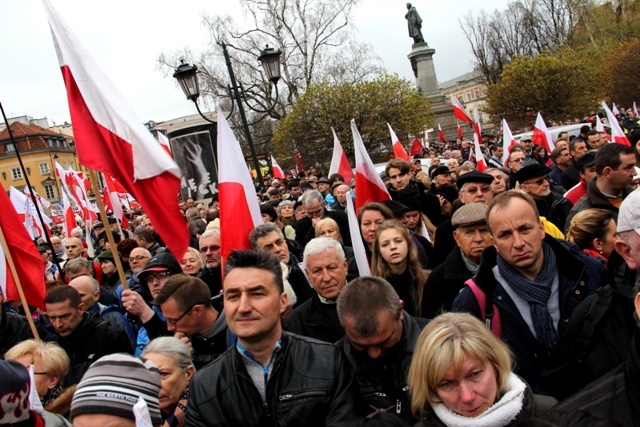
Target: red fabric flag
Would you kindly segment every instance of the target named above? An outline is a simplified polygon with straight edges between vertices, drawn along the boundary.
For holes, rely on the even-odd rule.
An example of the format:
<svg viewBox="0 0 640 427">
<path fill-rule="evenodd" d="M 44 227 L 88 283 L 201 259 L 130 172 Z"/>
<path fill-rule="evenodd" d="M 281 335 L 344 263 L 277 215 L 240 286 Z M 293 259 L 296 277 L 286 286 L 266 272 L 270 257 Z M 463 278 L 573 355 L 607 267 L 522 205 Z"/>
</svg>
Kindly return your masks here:
<svg viewBox="0 0 640 427">
<path fill-rule="evenodd" d="M 610 142 L 620 143 L 624 145 L 631 146 L 630 142 L 621 127 L 617 119 L 604 101 L 601 104 L 607 115 L 607 118 L 611 128 L 611 138 Z"/>
<path fill-rule="evenodd" d="M 363 205 L 369 202 L 378 202 L 386 200 L 392 200 L 382 180 L 376 171 L 374 165 L 367 152 L 354 120 L 352 118 L 351 126 L 354 142 L 354 146 L 356 165 L 356 199 L 355 208 L 357 213 Z"/>
<path fill-rule="evenodd" d="M 298 174 L 304 171 L 304 164 L 300 154 L 299 154 L 298 150 L 294 146 L 294 157 L 296 164 L 296 171 Z"/>
<path fill-rule="evenodd" d="M 43 260 L 25 228 L 20 225 L 22 221 L 9 198 L 4 188 L 0 183 L 0 225 L 24 292 L 29 306 L 36 307 L 44 310 L 45 285 L 44 280 L 45 265 Z M 0 285 L 6 300 L 16 301 L 20 300 L 15 279 L 11 272 L 6 255 L 2 247 L 0 245 Z"/>
<path fill-rule="evenodd" d="M 189 246 L 189 233 L 178 205 L 177 195 L 179 191 L 181 173 L 177 165 L 165 151 L 157 149 L 157 142 L 120 93 L 104 74 L 90 56 L 88 52 L 59 16 L 48 0 L 44 0 L 55 46 L 66 87 L 77 152 L 80 163 L 89 168 L 108 173 L 121 183 L 141 204 L 162 239 L 176 256 L 181 257 Z"/>
<path fill-rule="evenodd" d="M 539 111 L 538 113 L 532 137 L 533 143 L 540 146 L 544 147 L 548 154 L 552 152 L 555 148 L 555 144 Z"/>
<path fill-rule="evenodd" d="M 249 234 L 254 228 L 263 223 L 256 192 L 251 177 L 247 172 L 246 166 L 239 167 L 238 165 L 246 165 L 240 146 L 222 112 L 218 109 L 217 125 L 219 173 L 219 200 L 220 204 L 219 211 L 220 222 L 221 252 L 223 262 L 234 249 L 251 249 Z"/>
<path fill-rule="evenodd" d="M 395 158 L 401 158 L 407 161 L 411 161 L 410 160 L 409 154 L 408 154 L 388 122 L 387 124 L 389 128 L 392 142 L 392 145 Z"/>
<path fill-rule="evenodd" d="M 347 157 L 342 148 L 339 140 L 336 134 L 334 129 L 332 127 L 332 131 L 334 138 L 334 144 L 332 157 L 329 170 L 329 176 L 335 173 L 338 173 L 344 177 L 345 183 L 350 183 L 353 177 L 353 172 L 350 164 Z"/>
<path fill-rule="evenodd" d="M 506 163 L 508 159 L 511 148 L 516 145 L 516 141 L 513 137 L 512 133 L 505 119 L 502 120 L 503 134 L 503 156 L 501 160 Z"/>
<path fill-rule="evenodd" d="M 487 163 L 483 154 L 480 148 L 479 139 L 477 133 L 474 133 L 474 138 L 475 160 L 478 172 L 483 172 L 488 168 Z"/>
<path fill-rule="evenodd" d="M 162 133 L 158 131 L 158 141 L 162 147 L 170 156 L 172 155 L 169 141 L 167 137 Z"/>
<path fill-rule="evenodd" d="M 126 229 L 129 228 L 128 221 L 122 207 L 120 200 L 120 196 L 118 188 L 124 189 L 114 178 L 107 173 L 104 173 L 105 182 L 106 188 L 103 190 L 106 190 L 107 199 L 110 201 L 109 205 L 113 213 L 113 216 L 119 220 L 121 227 Z"/>
<path fill-rule="evenodd" d="M 71 232 L 76 226 L 75 216 L 73 212 L 73 209 L 68 197 L 64 191 L 62 194 L 62 206 L 63 216 L 64 222 L 63 220 L 65 231 L 65 237 L 69 238 L 72 237 Z"/>
<path fill-rule="evenodd" d="M 410 153 L 411 157 L 415 156 L 416 155 L 421 152 L 424 148 L 422 144 L 418 139 L 414 139 L 411 146 Z"/>
<path fill-rule="evenodd" d="M 460 102 L 454 95 L 450 95 L 450 100 L 453 106 L 454 116 L 458 119 L 468 123 L 473 124 L 474 121 L 467 112 L 464 107 Z"/>
<path fill-rule="evenodd" d="M 438 131 L 439 141 L 440 143 L 444 143 L 445 141 L 445 136 L 443 131 L 439 123 L 438 124 Z"/>
<path fill-rule="evenodd" d="M 273 178 L 284 179 L 285 177 L 284 171 L 282 169 L 278 164 L 273 156 L 271 156 L 272 168 L 272 174 Z"/>
<path fill-rule="evenodd" d="M 458 123 L 457 125 L 457 133 L 459 138 L 462 139 L 464 136 L 463 130 L 462 129 Z"/>
</svg>

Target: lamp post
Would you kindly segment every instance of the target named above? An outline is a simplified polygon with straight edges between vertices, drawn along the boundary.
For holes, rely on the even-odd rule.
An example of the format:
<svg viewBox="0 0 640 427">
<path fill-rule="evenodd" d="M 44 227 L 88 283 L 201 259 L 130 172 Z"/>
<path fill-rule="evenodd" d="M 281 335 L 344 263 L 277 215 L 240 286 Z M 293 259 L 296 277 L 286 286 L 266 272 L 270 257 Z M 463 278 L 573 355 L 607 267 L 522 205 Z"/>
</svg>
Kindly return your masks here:
<svg viewBox="0 0 640 427">
<path fill-rule="evenodd" d="M 257 156 L 248 124 L 242 100 L 246 102 L 245 91 L 241 84 L 236 81 L 229 55 L 225 43 L 220 43 L 223 50 L 225 60 L 231 83 L 232 84 L 228 87 L 231 94 L 232 104 L 231 112 L 233 112 L 233 100 L 237 104 L 246 137 L 253 160 L 259 189 L 263 188 L 263 180 Z M 200 94 L 199 86 L 197 76 L 197 66 L 188 64 L 182 61 L 181 65 L 177 67 L 173 75 L 178 81 L 186 97 L 195 103 L 198 113 L 207 121 L 211 123 L 215 123 L 204 115 L 199 108 L 197 101 Z M 271 48 L 267 45 L 258 58 L 262 65 L 265 73 L 269 81 L 274 84 L 276 91 L 276 97 L 272 104 L 265 110 L 263 110 L 253 107 L 247 103 L 247 105 L 251 110 L 262 113 L 267 113 L 275 108 L 278 98 L 278 88 L 277 84 L 280 78 L 280 60 L 281 52 L 279 49 Z"/>
</svg>

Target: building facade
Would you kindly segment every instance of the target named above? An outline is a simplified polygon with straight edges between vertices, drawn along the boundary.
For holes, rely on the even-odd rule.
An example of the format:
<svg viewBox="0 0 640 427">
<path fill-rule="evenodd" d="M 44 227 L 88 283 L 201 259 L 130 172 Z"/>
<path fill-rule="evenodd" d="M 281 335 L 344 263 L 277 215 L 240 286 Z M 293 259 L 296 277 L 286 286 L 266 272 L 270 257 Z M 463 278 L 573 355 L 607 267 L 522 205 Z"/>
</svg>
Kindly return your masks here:
<svg viewBox="0 0 640 427">
<path fill-rule="evenodd" d="M 490 116 L 484 112 L 487 98 L 487 86 L 485 83 L 481 72 L 475 70 L 439 84 L 440 92 L 447 97 L 454 95 L 463 105 L 472 118 L 478 117 L 483 128 L 489 128 L 494 126 L 490 121 Z"/>
</svg>

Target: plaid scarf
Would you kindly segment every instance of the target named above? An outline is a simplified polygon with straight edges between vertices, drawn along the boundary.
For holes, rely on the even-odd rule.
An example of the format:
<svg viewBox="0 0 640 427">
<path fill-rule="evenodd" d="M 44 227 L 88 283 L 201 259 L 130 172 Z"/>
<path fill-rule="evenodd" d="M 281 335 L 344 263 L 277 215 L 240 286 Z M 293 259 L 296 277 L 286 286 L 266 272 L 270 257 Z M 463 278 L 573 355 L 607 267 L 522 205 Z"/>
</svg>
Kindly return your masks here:
<svg viewBox="0 0 640 427">
<path fill-rule="evenodd" d="M 557 269 L 556 258 L 554 253 L 550 246 L 543 241 L 544 260 L 542 268 L 537 277 L 533 280 L 528 279 L 508 263 L 498 254 L 497 259 L 497 264 L 501 274 L 516 294 L 528 302 L 530 307 L 530 311 L 536 335 L 538 342 L 546 347 L 549 352 L 555 348 L 558 340 L 558 334 L 553 324 L 552 318 L 548 310 L 547 305 L 551 293 L 551 289 Z"/>
</svg>

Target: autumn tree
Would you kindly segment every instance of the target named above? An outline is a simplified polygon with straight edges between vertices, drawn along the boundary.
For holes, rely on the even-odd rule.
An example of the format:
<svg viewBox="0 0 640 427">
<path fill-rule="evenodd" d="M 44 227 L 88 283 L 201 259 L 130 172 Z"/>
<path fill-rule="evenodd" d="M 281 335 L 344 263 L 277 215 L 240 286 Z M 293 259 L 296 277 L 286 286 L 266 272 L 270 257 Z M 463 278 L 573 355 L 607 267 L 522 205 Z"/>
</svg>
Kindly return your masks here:
<svg viewBox="0 0 640 427">
<path fill-rule="evenodd" d="M 611 99 L 621 106 L 630 107 L 635 102 L 640 101 L 640 70 L 636 62 L 640 55 L 640 40 L 636 39 L 622 45 L 610 54 L 605 62 L 606 66 L 606 75 L 610 77 L 608 81 L 607 93 Z"/>
<path fill-rule="evenodd" d="M 535 112 L 540 111 L 546 120 L 563 120 L 581 118 L 595 110 L 603 95 L 605 89 L 601 83 L 603 76 L 602 69 L 597 58 L 576 54 L 566 48 L 553 54 L 539 54 L 534 58 L 526 56 L 515 57 L 511 64 L 506 65 L 502 73 L 500 82 L 489 87 L 488 96 L 487 112 L 497 118 L 505 118 L 511 125 L 523 125 L 527 108 L 532 108 Z"/>
<path fill-rule="evenodd" d="M 354 162 L 352 135 L 350 127 L 350 120 L 354 118 L 373 162 L 384 161 L 391 145 L 387 122 L 392 126 L 403 143 L 408 143 L 406 135 L 419 135 L 431 124 L 430 104 L 426 97 L 415 90 L 414 84 L 395 75 L 384 75 L 373 80 L 350 83 L 333 84 L 326 81 L 310 85 L 304 94 L 293 106 L 289 114 L 279 124 L 273 138 L 274 154 L 281 165 L 292 168 L 294 163 L 292 149 L 295 144 L 303 159 L 311 159 L 319 164 L 326 170 L 331 160 L 333 145 L 332 127 L 334 128 L 349 159 Z"/>
</svg>

